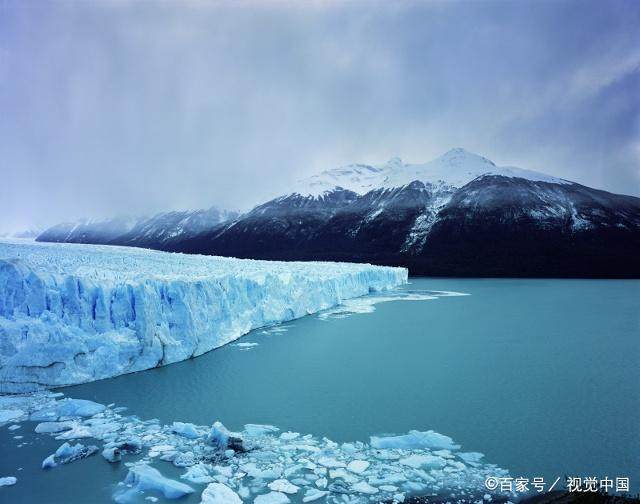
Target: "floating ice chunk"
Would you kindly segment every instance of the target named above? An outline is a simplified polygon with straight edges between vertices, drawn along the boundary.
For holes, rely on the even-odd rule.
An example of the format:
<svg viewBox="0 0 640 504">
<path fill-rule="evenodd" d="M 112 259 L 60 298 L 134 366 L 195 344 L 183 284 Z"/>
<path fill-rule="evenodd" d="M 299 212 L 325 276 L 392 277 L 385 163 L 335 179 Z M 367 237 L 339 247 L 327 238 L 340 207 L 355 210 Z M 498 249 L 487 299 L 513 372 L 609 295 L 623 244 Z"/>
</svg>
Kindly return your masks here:
<svg viewBox="0 0 640 504">
<path fill-rule="evenodd" d="M 241 343 L 237 343 L 234 345 L 240 348 L 240 349 L 247 350 L 254 347 L 259 346 L 259 344 L 254 342 L 239 342 Z"/>
<path fill-rule="evenodd" d="M 56 406 L 56 410 L 59 417 L 73 417 L 77 416 L 84 417 L 90 417 L 102 412 L 107 408 L 103 405 L 89 400 L 77 399 L 71 399 L 67 398 L 58 402 Z"/>
<path fill-rule="evenodd" d="M 343 468 L 338 468 L 329 470 L 329 475 L 331 479 L 335 479 L 339 478 L 343 479 L 346 483 L 355 483 L 359 480 L 356 477 L 349 473 Z"/>
<path fill-rule="evenodd" d="M 187 467 L 195 465 L 197 461 L 196 460 L 195 455 L 190 450 L 186 452 L 182 452 L 177 454 L 172 460 L 174 466 L 179 467 Z"/>
<path fill-rule="evenodd" d="M 24 412 L 18 409 L 8 409 L 6 410 L 0 410 L 0 424 L 13 421 L 23 416 Z"/>
<path fill-rule="evenodd" d="M 115 447 L 110 447 L 112 448 L 106 448 L 102 451 L 101 455 L 108 461 L 112 463 L 113 463 L 117 462 L 121 460 L 121 453 L 119 448 Z"/>
<path fill-rule="evenodd" d="M 309 489 L 305 494 L 302 500 L 305 503 L 315 501 L 320 499 L 324 497 L 329 494 L 329 492 L 316 489 Z"/>
<path fill-rule="evenodd" d="M 403 488 L 409 492 L 416 493 L 420 493 L 425 491 L 428 487 L 427 485 L 419 482 L 413 481 L 407 481 L 403 484 Z"/>
<path fill-rule="evenodd" d="M 263 331 L 261 332 L 264 334 L 279 334 L 284 333 L 288 331 L 289 327 L 281 325 L 275 325 L 271 327 L 270 327 Z"/>
<path fill-rule="evenodd" d="M 345 467 L 347 466 L 342 462 L 332 457 L 320 457 L 317 462 L 321 465 L 328 468 L 332 468 Z"/>
<path fill-rule="evenodd" d="M 90 426 L 90 437 L 98 438 L 101 439 L 108 436 L 111 433 L 116 431 L 120 429 L 120 424 L 117 422 L 111 421 L 104 419 L 91 419 L 89 420 L 85 420 L 84 424 L 85 423 Z M 65 436 L 71 435 L 71 433 L 66 433 L 62 435 Z"/>
<path fill-rule="evenodd" d="M 472 465 L 476 465 L 480 463 L 480 460 L 484 457 L 484 453 L 474 452 L 465 452 L 457 454 L 459 457 L 466 462 Z"/>
<path fill-rule="evenodd" d="M 291 483 L 285 479 L 278 479 L 273 481 L 268 484 L 268 488 L 276 492 L 281 492 L 287 494 L 293 494 L 298 493 L 299 487 Z"/>
<path fill-rule="evenodd" d="M 254 504 L 288 504 L 290 501 L 286 494 L 279 492 L 275 492 L 273 491 L 267 494 L 257 496 L 254 500 Z"/>
<path fill-rule="evenodd" d="M 70 463 L 76 460 L 88 457 L 99 451 L 97 447 L 92 445 L 86 446 L 80 443 L 75 445 L 71 445 L 65 441 L 56 451 L 56 452 L 45 459 L 42 464 L 42 468 L 52 468 L 58 465 Z"/>
<path fill-rule="evenodd" d="M 220 421 L 216 421 L 213 425 L 207 438 L 207 442 L 212 445 L 219 449 L 223 450 L 227 449 L 227 445 L 230 433 L 224 426 Z"/>
<path fill-rule="evenodd" d="M 251 462 L 240 466 L 240 469 L 249 475 L 251 478 L 263 480 L 274 480 L 280 478 L 281 474 L 281 470 L 272 467 L 268 468 L 259 468 L 255 463 Z"/>
<path fill-rule="evenodd" d="M 265 435 L 272 434 L 279 431 L 280 429 L 276 427 L 271 425 L 251 424 L 246 424 L 244 427 L 244 432 L 248 435 L 252 437 L 256 437 Z"/>
<path fill-rule="evenodd" d="M 201 496 L 201 504 L 242 504 L 242 501 L 239 495 L 226 485 L 219 483 L 210 483 L 203 492 Z"/>
<path fill-rule="evenodd" d="M 40 434 L 43 433 L 57 433 L 69 430 L 73 428 L 75 424 L 70 421 L 65 421 L 61 422 L 47 422 L 39 423 L 35 428 L 35 432 Z"/>
<path fill-rule="evenodd" d="M 181 478 L 196 484 L 206 484 L 214 481 L 214 478 L 210 475 L 209 470 L 209 465 L 202 463 L 198 463 L 188 468 L 188 469 L 181 477 Z"/>
<path fill-rule="evenodd" d="M 216 421 L 211 428 L 210 432 L 207 437 L 207 442 L 220 450 L 230 449 L 234 451 L 244 451 L 244 447 L 241 438 L 230 432 L 221 422 Z"/>
<path fill-rule="evenodd" d="M 420 468 L 437 469 L 443 468 L 446 464 L 446 461 L 439 457 L 427 454 L 413 454 L 400 460 L 399 463 L 416 469 Z"/>
<path fill-rule="evenodd" d="M 153 445 L 152 450 L 160 452 L 173 451 L 175 451 L 175 446 L 170 444 L 159 444 L 157 445 Z"/>
<path fill-rule="evenodd" d="M 448 460 L 447 462 L 446 460 L 446 468 L 443 470 L 449 472 L 453 470 L 462 470 L 466 469 L 466 468 L 465 464 L 459 461 L 452 460 Z"/>
<path fill-rule="evenodd" d="M 231 478 L 233 475 L 233 471 L 232 467 L 228 466 L 224 466 L 218 465 L 213 467 L 213 471 L 217 474 L 219 474 L 227 478 Z"/>
<path fill-rule="evenodd" d="M 439 297 L 464 296 L 468 294 L 454 292 L 438 291 L 422 291 L 414 290 L 412 291 L 403 290 L 381 293 L 374 293 L 368 296 L 344 300 L 340 305 L 323 311 L 318 314 L 318 318 L 325 320 L 329 318 L 343 318 L 355 314 L 365 314 L 375 312 L 377 304 L 394 301 L 418 301 L 433 300 Z"/>
<path fill-rule="evenodd" d="M 95 437 L 99 437 L 99 433 L 95 433 L 93 429 L 89 426 L 75 423 L 71 429 L 60 433 L 56 437 L 56 439 L 61 440 L 70 440 L 75 439 Z"/>
<path fill-rule="evenodd" d="M 0 487 L 5 486 L 11 486 L 17 483 L 17 478 L 12 476 L 7 476 L 9 477 L 0 477 Z"/>
<path fill-rule="evenodd" d="M 455 444 L 451 438 L 431 430 L 424 432 L 413 430 L 406 435 L 383 437 L 372 436 L 370 440 L 371 447 L 379 449 L 403 449 L 407 450 L 416 449 L 441 449 L 456 450 L 460 448 L 460 445 Z"/>
<path fill-rule="evenodd" d="M 370 462 L 362 460 L 353 460 L 347 464 L 347 469 L 352 472 L 357 474 L 361 474 L 362 473 L 370 466 Z"/>
<path fill-rule="evenodd" d="M 114 442 L 110 442 L 105 444 L 105 448 L 117 448 L 122 454 L 123 452 L 136 454 L 141 451 L 143 446 L 142 441 L 138 438 L 134 436 L 130 436 L 125 439 L 120 441 Z"/>
<path fill-rule="evenodd" d="M 293 440 L 299 437 L 301 435 L 300 434 L 296 432 L 292 432 L 288 431 L 289 432 L 285 432 L 280 435 L 280 439 L 287 441 Z"/>
<path fill-rule="evenodd" d="M 21 428 L 21 425 L 17 424 L 13 424 L 15 425 L 10 425 L 8 428 L 8 430 L 13 431 Z"/>
<path fill-rule="evenodd" d="M 328 482 L 327 478 L 323 477 L 321 478 L 320 478 L 315 481 L 315 485 L 319 488 L 323 489 L 324 487 L 325 489 L 328 483 Z"/>
<path fill-rule="evenodd" d="M 351 486 L 352 490 L 359 493 L 370 494 L 370 495 L 378 493 L 379 491 L 378 489 L 372 486 L 366 482 L 362 481 Z"/>
<path fill-rule="evenodd" d="M 44 408 L 34 412 L 30 414 L 29 419 L 33 421 L 44 422 L 54 421 L 58 419 L 58 415 L 55 409 Z"/>
<path fill-rule="evenodd" d="M 122 489 L 118 490 L 114 496 L 116 502 L 128 502 L 133 498 L 135 493 L 150 491 L 156 491 L 160 493 L 167 499 L 177 499 L 194 492 L 193 488 L 183 483 L 165 477 L 156 469 L 145 464 L 142 464 L 131 467 L 125 480 L 125 485 L 130 486 L 126 490 Z"/>
<path fill-rule="evenodd" d="M 402 493 L 397 493 L 393 495 L 393 501 L 399 503 L 403 503 L 405 500 L 405 495 Z"/>
<path fill-rule="evenodd" d="M 187 438 L 191 439 L 195 439 L 201 436 L 196 427 L 193 423 L 173 422 L 171 430 L 175 433 Z"/>
<path fill-rule="evenodd" d="M 53 454 L 51 455 L 50 455 L 44 459 L 41 465 L 42 469 L 52 468 L 57 466 L 57 464 L 55 460 L 55 455 Z"/>
</svg>

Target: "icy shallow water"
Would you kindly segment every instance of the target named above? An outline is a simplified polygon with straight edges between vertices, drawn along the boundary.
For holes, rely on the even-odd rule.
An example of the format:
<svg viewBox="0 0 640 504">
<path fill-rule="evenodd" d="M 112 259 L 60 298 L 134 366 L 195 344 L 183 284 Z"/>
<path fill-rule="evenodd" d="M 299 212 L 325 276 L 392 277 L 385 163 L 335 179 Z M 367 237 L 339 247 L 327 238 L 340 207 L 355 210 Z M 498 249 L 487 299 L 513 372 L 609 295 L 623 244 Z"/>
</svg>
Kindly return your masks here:
<svg viewBox="0 0 640 504">
<path fill-rule="evenodd" d="M 513 476 L 542 476 L 552 481 L 563 474 L 587 476 L 630 476 L 636 489 L 640 448 L 640 373 L 637 366 L 640 356 L 640 283 L 631 281 L 493 280 L 413 279 L 408 291 L 440 290 L 472 294 L 429 299 L 422 293 L 413 301 L 372 304 L 354 301 L 349 308 L 252 333 L 232 344 L 193 360 L 142 373 L 65 389 L 68 396 L 121 405 L 143 418 L 159 418 L 164 424 L 177 420 L 206 425 L 219 418 L 231 429 L 241 429 L 245 423 L 269 423 L 288 430 L 328 437 L 336 441 L 368 440 L 370 434 L 432 429 L 450 436 L 465 449 L 484 452 L 487 460 L 508 468 Z M 18 485 L 3 490 L 15 502 L 50 501 L 51 495 L 61 496 L 61 502 L 90 502 L 86 495 L 99 495 L 108 502 L 114 483 L 123 479 L 127 470 L 107 464 L 98 456 L 46 472 L 39 469 L 40 462 L 61 443 L 32 433 L 30 423 L 17 430 L 0 429 L 1 452 L 0 475 L 18 475 Z M 166 476 L 179 474 L 170 464 L 162 465 Z"/>
</svg>

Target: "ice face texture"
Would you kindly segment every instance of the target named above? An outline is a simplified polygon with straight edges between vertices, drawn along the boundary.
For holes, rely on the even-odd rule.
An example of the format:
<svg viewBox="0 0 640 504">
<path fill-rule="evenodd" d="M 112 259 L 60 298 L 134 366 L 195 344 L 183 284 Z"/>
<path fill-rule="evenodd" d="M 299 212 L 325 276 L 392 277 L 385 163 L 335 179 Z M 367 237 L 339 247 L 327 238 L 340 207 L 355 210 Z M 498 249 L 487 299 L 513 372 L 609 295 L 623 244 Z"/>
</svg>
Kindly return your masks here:
<svg viewBox="0 0 640 504">
<path fill-rule="evenodd" d="M 394 287 L 407 281 L 407 269 L 356 264 L 317 262 L 276 262 L 166 253 L 133 248 L 6 241 L 0 241 L 0 392 L 19 392 L 86 382 L 173 363 L 201 354 L 234 340 L 253 329 L 293 319 L 341 304 L 343 300 Z"/>
</svg>

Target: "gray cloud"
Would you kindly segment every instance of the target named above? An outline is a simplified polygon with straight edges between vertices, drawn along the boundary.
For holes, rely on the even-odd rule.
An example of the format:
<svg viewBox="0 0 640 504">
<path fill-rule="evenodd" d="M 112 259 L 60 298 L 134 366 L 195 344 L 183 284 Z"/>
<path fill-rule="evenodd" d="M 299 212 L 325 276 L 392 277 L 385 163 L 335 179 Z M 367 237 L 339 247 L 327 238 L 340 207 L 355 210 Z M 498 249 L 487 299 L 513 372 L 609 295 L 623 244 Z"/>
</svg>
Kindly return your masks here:
<svg viewBox="0 0 640 504">
<path fill-rule="evenodd" d="M 0 3 L 0 230 L 87 216 L 148 213 L 166 209 L 219 206 L 244 208 L 281 192 L 291 181 L 328 167 L 351 162 L 381 162 L 396 154 L 411 162 L 426 161 L 454 146 L 463 146 L 498 162 L 542 171 L 615 192 L 640 194 L 640 31 L 640 6 L 634 1 L 592 2 L 467 2 L 243 3 L 102 2 Z"/>
</svg>

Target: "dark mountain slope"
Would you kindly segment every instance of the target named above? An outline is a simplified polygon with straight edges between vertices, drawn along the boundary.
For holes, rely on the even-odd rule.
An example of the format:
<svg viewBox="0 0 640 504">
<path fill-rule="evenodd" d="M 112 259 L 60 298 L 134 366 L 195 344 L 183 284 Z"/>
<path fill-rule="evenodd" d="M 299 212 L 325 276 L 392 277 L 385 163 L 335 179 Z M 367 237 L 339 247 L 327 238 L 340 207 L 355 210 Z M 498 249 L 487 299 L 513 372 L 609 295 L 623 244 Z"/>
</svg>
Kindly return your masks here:
<svg viewBox="0 0 640 504">
<path fill-rule="evenodd" d="M 640 277 L 640 198 L 616 195 L 575 184 L 558 184 L 501 176 L 482 176 L 457 190 L 416 181 L 402 188 L 378 189 L 359 197 L 344 197 L 344 191 L 338 191 L 326 201 L 341 200 L 342 205 L 321 203 L 301 205 L 300 196 L 279 199 L 262 205 L 230 225 L 176 244 L 175 250 L 190 252 L 285 260 L 342 260 L 404 265 L 414 274 L 460 276 L 501 276 Z"/>
</svg>

